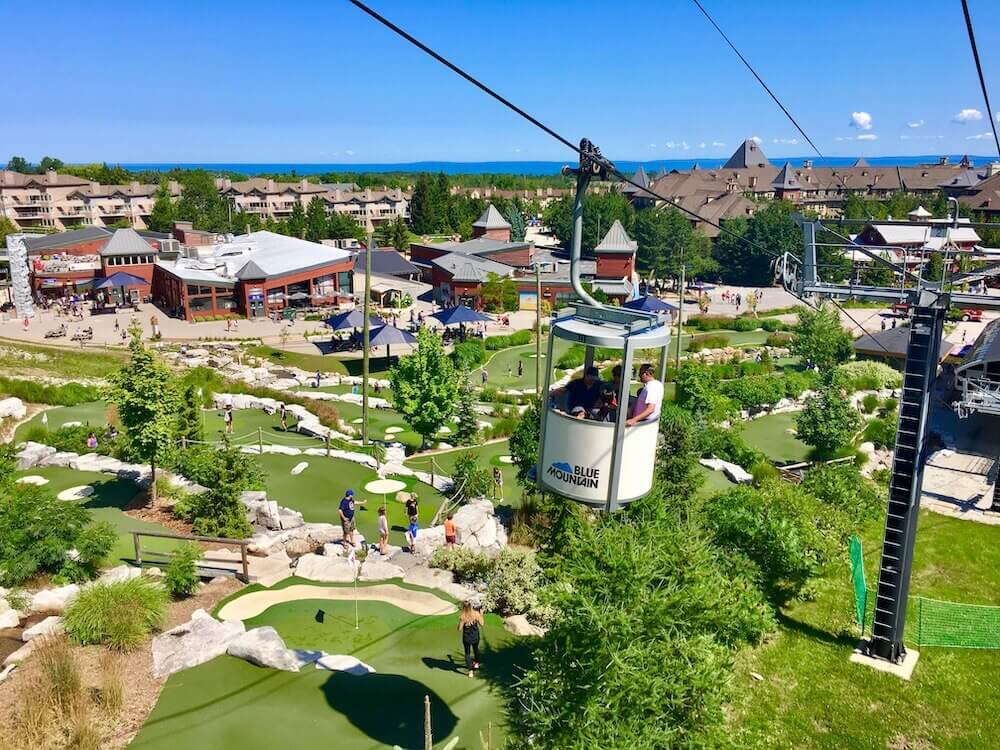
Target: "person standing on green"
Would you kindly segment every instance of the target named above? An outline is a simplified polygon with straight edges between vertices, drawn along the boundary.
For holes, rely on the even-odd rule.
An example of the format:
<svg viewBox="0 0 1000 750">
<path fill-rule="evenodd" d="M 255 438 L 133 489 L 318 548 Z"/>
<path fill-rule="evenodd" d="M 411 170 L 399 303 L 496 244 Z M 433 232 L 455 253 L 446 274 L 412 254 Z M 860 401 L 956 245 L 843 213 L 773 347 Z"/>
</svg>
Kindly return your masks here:
<svg viewBox="0 0 1000 750">
<path fill-rule="evenodd" d="M 355 501 L 353 489 L 348 489 L 340 502 L 338 512 L 340 517 L 343 534 L 342 542 L 346 550 L 353 549 L 355 543 L 354 536 L 355 525 L 354 518 L 357 505 L 364 505 L 367 501 Z"/>
</svg>

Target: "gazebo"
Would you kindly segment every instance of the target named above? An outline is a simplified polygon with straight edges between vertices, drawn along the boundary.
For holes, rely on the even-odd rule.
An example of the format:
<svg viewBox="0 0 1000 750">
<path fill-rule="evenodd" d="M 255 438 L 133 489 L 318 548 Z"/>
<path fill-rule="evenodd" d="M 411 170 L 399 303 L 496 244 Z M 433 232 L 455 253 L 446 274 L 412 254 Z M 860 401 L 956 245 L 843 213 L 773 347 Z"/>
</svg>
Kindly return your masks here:
<svg viewBox="0 0 1000 750">
<path fill-rule="evenodd" d="M 125 272 L 117 272 L 101 280 L 94 284 L 94 289 L 121 289 L 121 304 L 126 306 L 128 297 L 127 290 L 130 287 L 138 287 L 150 285 L 148 280 Z"/>
</svg>

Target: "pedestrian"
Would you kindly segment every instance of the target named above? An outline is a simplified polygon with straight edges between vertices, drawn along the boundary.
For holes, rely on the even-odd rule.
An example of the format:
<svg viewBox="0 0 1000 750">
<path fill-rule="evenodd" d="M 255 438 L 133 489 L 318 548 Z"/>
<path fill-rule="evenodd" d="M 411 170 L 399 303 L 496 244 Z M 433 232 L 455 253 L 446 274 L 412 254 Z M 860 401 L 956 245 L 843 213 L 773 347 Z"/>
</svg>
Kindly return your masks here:
<svg viewBox="0 0 1000 750">
<path fill-rule="evenodd" d="M 387 554 L 388 546 L 389 528 L 386 513 L 386 509 L 383 505 L 378 511 L 379 553 L 384 556 Z"/>
<path fill-rule="evenodd" d="M 493 484 L 495 496 L 498 499 L 503 500 L 503 477 L 502 472 L 499 467 L 493 467 Z"/>
<path fill-rule="evenodd" d="M 507 372 L 508 374 L 508 378 L 509 380 L 512 376 L 512 365 L 508 364 Z"/>
<path fill-rule="evenodd" d="M 419 529 L 419 525 L 417 515 L 412 515 L 409 520 L 407 530 L 405 535 L 409 551 L 412 555 L 415 551 L 415 542 Z"/>
<path fill-rule="evenodd" d="M 278 408 L 279 413 L 280 425 L 282 430 L 287 432 L 287 412 L 285 404 L 281 401 Z"/>
<path fill-rule="evenodd" d="M 405 502 L 405 510 L 408 521 L 418 517 L 418 498 L 416 494 L 410 493 Z"/>
<path fill-rule="evenodd" d="M 115 331 L 119 331 L 120 328 L 119 323 L 119 322 L 116 317 L 115 321 L 114 328 Z"/>
<path fill-rule="evenodd" d="M 487 384 L 488 378 L 487 370 L 483 369 L 481 371 L 481 382 L 484 387 Z"/>
<path fill-rule="evenodd" d="M 319 389 L 321 382 L 321 375 L 320 371 L 317 371 L 315 375 L 315 388 Z"/>
<path fill-rule="evenodd" d="M 95 432 L 90 432 L 87 439 L 86 443 L 88 450 L 94 450 L 97 448 L 98 444 L 97 438 Z"/>
<path fill-rule="evenodd" d="M 231 434 L 233 430 L 233 411 L 231 405 L 227 404 L 223 415 L 225 430 L 225 434 Z"/>
<path fill-rule="evenodd" d="M 446 518 L 444 524 L 445 538 L 446 544 L 449 549 L 454 549 L 457 541 L 457 529 L 453 519 L 453 514 L 449 513 Z"/>
<path fill-rule="evenodd" d="M 521 378 L 523 375 L 524 364 L 522 359 L 518 359 L 518 365 L 517 372 L 518 378 Z"/>
<path fill-rule="evenodd" d="M 338 512 L 341 522 L 343 534 L 342 543 L 346 549 L 353 549 L 354 545 L 354 533 L 355 525 L 354 518 L 356 510 L 356 506 L 366 504 L 366 501 L 355 501 L 353 489 L 347 489 L 344 496 L 340 502 Z"/>
<path fill-rule="evenodd" d="M 29 329 L 29 319 L 26 315 L 23 321 L 23 329 L 26 333 Z"/>
<path fill-rule="evenodd" d="M 457 630 L 461 632 L 466 665 L 470 679 L 474 676 L 474 671 L 480 668 L 480 660 L 479 646 L 481 634 L 480 630 L 484 625 L 482 613 L 473 607 L 468 600 L 463 603 Z"/>
<path fill-rule="evenodd" d="M 896 318 L 893 318 L 891 325 L 891 328 L 894 329 L 897 327 L 897 322 Z"/>
<path fill-rule="evenodd" d="M 886 330 L 887 325 L 886 322 L 885 318 L 881 318 L 881 329 L 882 331 Z"/>
</svg>

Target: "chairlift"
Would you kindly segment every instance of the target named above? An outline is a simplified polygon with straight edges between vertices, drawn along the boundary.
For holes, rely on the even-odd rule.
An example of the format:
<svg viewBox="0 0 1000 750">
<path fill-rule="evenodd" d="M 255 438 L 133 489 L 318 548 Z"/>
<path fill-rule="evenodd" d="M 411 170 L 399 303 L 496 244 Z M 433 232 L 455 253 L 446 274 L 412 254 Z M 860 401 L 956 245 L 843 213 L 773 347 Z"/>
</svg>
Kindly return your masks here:
<svg viewBox="0 0 1000 750">
<path fill-rule="evenodd" d="M 592 298 L 583 288 L 580 278 L 580 268 L 583 201 L 591 178 L 606 179 L 613 167 L 588 140 L 581 143 L 580 165 L 578 169 L 564 168 L 563 173 L 577 176 L 570 264 L 570 278 L 574 291 L 583 302 L 556 314 L 550 327 L 547 349 L 544 407 L 542 413 L 538 464 L 535 468 L 536 480 L 541 488 L 592 507 L 610 511 L 618 509 L 648 493 L 652 486 L 659 425 L 658 418 L 627 427 L 631 375 L 638 350 L 656 350 L 660 353 L 658 377 L 662 377 L 671 336 L 668 316 L 663 313 L 604 306 Z M 596 349 L 615 349 L 621 352 L 622 376 L 615 395 L 618 407 L 613 422 L 574 417 L 551 398 L 554 343 L 558 339 L 583 345 L 585 353 L 584 372 L 593 365 Z"/>
</svg>

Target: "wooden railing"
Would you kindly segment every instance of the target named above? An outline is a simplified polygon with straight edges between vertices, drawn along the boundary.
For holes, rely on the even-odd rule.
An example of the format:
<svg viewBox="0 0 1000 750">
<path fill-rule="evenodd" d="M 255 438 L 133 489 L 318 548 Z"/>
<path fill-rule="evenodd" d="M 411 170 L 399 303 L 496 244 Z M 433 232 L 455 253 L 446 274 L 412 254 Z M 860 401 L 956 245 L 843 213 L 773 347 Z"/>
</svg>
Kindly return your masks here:
<svg viewBox="0 0 1000 750">
<path fill-rule="evenodd" d="M 241 572 L 237 572 L 234 568 L 226 567 L 215 569 L 202 563 L 225 563 L 231 567 L 236 561 L 231 559 L 203 557 L 199 558 L 197 565 L 202 568 L 224 572 L 232 572 L 245 583 L 249 583 L 248 552 L 249 541 L 236 539 L 179 534 L 151 531 L 132 531 L 135 554 L 135 563 L 141 567 L 143 561 L 142 557 L 141 538 L 146 537 L 172 539 L 188 541 L 206 542 L 240 546 L 241 558 L 240 562 Z M 169 559 L 174 558 L 174 553 L 146 550 L 150 554 Z"/>
</svg>

